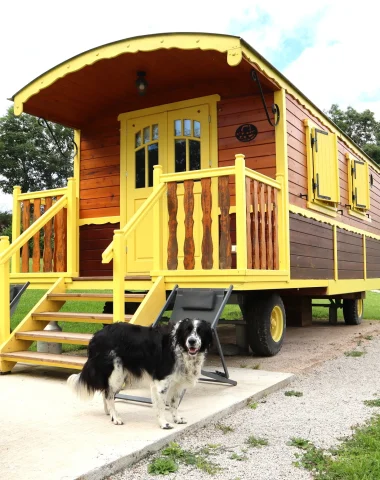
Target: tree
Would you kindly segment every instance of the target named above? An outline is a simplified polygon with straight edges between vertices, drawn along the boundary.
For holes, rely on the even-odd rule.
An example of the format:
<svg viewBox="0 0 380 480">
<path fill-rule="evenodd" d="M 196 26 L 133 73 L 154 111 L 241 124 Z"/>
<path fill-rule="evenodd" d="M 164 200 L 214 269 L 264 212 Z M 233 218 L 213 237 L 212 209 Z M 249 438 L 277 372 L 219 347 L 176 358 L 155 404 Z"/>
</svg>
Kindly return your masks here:
<svg viewBox="0 0 380 480">
<path fill-rule="evenodd" d="M 362 112 L 358 112 L 353 107 L 348 107 L 346 111 L 341 110 L 338 105 L 333 104 L 329 110 L 326 113 L 341 130 L 345 133 L 369 156 L 377 163 L 380 165 L 380 122 L 377 122 L 373 113 L 368 109 Z"/>
<path fill-rule="evenodd" d="M 20 185 L 22 192 L 34 191 L 62 187 L 66 185 L 67 178 L 73 175 L 73 130 L 54 123 L 49 123 L 50 128 L 58 143 L 56 143 L 46 126 L 41 125 L 36 117 L 25 114 L 16 117 L 13 112 L 14 108 L 10 107 L 5 116 L 0 118 L 0 188 L 6 193 L 12 193 L 14 185 Z"/>
</svg>

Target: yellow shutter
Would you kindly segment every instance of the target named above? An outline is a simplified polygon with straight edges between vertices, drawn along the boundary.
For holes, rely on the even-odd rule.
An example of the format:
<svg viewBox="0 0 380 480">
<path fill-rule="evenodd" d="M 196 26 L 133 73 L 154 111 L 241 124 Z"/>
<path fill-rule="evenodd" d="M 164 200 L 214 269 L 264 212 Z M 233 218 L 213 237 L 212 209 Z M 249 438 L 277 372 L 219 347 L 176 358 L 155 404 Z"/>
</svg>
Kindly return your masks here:
<svg viewBox="0 0 380 480">
<path fill-rule="evenodd" d="M 312 128 L 313 169 L 314 193 L 315 198 L 327 202 L 338 203 L 340 199 L 339 192 L 338 153 L 337 146 L 337 139 L 335 134 L 321 130 L 316 128 Z"/>
<path fill-rule="evenodd" d="M 369 178 L 368 163 L 363 161 L 352 160 L 353 189 L 353 203 L 354 207 L 362 209 L 369 209 Z"/>
</svg>

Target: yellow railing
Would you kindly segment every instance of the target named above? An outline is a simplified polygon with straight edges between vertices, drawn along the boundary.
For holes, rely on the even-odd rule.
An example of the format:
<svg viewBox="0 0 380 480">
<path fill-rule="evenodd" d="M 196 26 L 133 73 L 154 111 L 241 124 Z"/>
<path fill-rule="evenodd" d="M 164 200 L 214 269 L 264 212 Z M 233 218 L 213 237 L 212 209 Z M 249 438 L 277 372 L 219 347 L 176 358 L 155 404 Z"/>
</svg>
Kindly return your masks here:
<svg viewBox="0 0 380 480">
<path fill-rule="evenodd" d="M 136 229 L 149 212 L 153 211 L 153 229 L 154 233 L 153 252 L 153 271 L 155 275 L 165 275 L 179 271 L 178 266 L 177 209 L 177 186 L 183 184 L 181 190 L 185 212 L 184 272 L 190 275 L 192 270 L 197 274 L 207 275 L 221 269 L 231 269 L 231 243 L 230 218 L 233 213 L 229 203 L 231 195 L 228 184 L 230 175 L 235 178 L 236 246 L 236 271 L 242 273 L 250 269 L 265 269 L 270 273 L 281 268 L 278 249 L 278 238 L 281 238 L 281 229 L 284 223 L 281 219 L 286 212 L 277 212 L 277 192 L 281 192 L 282 186 L 280 182 L 245 167 L 244 155 L 237 154 L 234 166 L 176 173 L 163 174 L 161 166 L 154 166 L 154 180 L 152 193 L 121 230 L 115 230 L 112 242 L 103 253 L 102 258 L 103 263 L 109 263 L 113 258 L 114 322 L 124 320 L 124 280 L 126 273 L 126 240 Z M 194 228 L 203 228 L 202 246 L 194 244 L 193 225 L 194 194 L 192 189 L 196 181 L 202 182 L 202 190 L 198 201 L 202 203 L 203 222 Z M 194 248 L 202 251 L 202 267 L 195 263 Z M 168 210 L 166 211 L 160 200 L 166 192 L 168 200 Z M 258 238 L 253 238 L 256 231 L 262 240 L 261 251 Z M 171 199 L 175 205 L 173 212 L 168 211 Z M 260 201 L 254 201 L 255 192 L 259 192 Z M 254 252 L 255 244 L 256 240 L 256 258 Z"/>
<path fill-rule="evenodd" d="M 58 214 L 66 207 L 67 209 L 67 224 L 70 226 L 67 229 L 67 270 L 72 274 L 76 269 L 76 224 L 75 220 L 76 216 L 76 204 L 75 179 L 69 178 L 67 187 L 53 190 L 20 194 L 20 187 L 15 187 L 16 194 L 14 200 L 12 227 L 13 242 L 9 245 L 9 237 L 0 237 L 0 344 L 7 339 L 10 333 L 10 271 L 12 262 L 12 274 L 18 275 L 20 271 L 20 252 L 21 248 L 27 245 L 29 240 L 33 237 Z M 40 205 L 40 199 L 44 199 L 56 196 L 61 197 L 55 202 L 27 228 L 20 235 L 21 215 L 21 203 L 27 200 L 29 201 L 38 199 L 37 205 Z"/>
</svg>

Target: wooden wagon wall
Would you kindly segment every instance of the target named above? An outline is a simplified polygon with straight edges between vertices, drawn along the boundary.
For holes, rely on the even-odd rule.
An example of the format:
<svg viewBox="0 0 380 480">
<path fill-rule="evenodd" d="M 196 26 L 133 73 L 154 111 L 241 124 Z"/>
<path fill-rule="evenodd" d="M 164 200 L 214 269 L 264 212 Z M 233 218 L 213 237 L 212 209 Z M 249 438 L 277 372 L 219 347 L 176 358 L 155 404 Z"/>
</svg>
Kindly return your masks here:
<svg viewBox="0 0 380 480">
<path fill-rule="evenodd" d="M 317 125 L 324 129 L 327 129 L 297 101 L 289 93 L 287 96 L 287 119 L 288 141 L 289 183 L 289 195 L 290 203 L 303 208 L 307 209 L 307 202 L 305 198 L 300 198 L 299 194 L 306 194 L 308 190 L 307 177 L 306 138 L 304 123 L 304 119 L 308 118 Z M 338 215 L 336 219 L 343 223 L 375 234 L 380 235 L 380 175 L 370 166 L 369 170 L 374 179 L 374 184 L 370 189 L 370 208 L 369 213 L 372 219 L 372 222 L 353 217 L 348 214 L 348 209 L 344 206 L 350 203 L 348 197 L 348 164 L 345 154 L 349 153 L 355 157 L 355 155 L 342 140 L 338 140 L 340 200 L 343 215 Z"/>
<path fill-rule="evenodd" d="M 125 108 L 117 113 L 107 114 L 81 131 L 80 193 L 80 219 L 88 219 L 99 217 L 116 216 L 120 215 L 120 140 L 118 114 L 129 109 Z M 276 165 L 275 148 L 275 134 L 274 129 L 267 121 L 260 97 L 251 95 L 237 98 L 223 98 L 218 104 L 218 151 L 219 167 L 228 166 L 234 164 L 236 153 L 243 153 L 246 157 L 246 166 L 274 178 Z M 96 254 L 93 243 L 92 231 L 94 235 L 101 231 L 102 243 L 111 242 L 113 229 L 103 226 L 102 230 L 97 225 L 87 225 L 80 228 L 80 269 L 81 275 L 105 274 L 105 267 L 100 260 L 102 250 L 99 246 Z M 258 130 L 257 138 L 248 144 L 240 142 L 235 138 L 235 132 L 238 126 L 248 122 L 254 124 Z M 235 205 L 235 194 L 234 179 L 230 176 L 231 205 Z M 82 256 L 88 247 L 92 256 L 99 254 L 98 261 L 92 258 L 89 265 L 89 259 Z M 231 242 L 236 243 L 236 235 L 233 220 L 232 223 Z M 265 96 L 268 107 L 274 102 L 272 93 Z M 198 92 L 197 96 L 205 95 L 205 92 Z M 170 100 L 162 99 L 162 104 Z M 112 269 L 108 263 L 107 268 Z M 174 101 L 179 99 L 170 99 Z"/>
</svg>

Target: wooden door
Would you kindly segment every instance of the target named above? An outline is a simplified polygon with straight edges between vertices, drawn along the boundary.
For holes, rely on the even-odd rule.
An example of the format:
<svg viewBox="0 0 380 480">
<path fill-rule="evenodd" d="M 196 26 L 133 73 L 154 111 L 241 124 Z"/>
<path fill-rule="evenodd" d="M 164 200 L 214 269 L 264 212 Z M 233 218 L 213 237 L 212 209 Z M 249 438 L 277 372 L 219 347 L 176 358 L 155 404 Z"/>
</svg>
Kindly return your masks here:
<svg viewBox="0 0 380 480">
<path fill-rule="evenodd" d="M 181 172 L 207 169 L 212 166 L 210 155 L 210 140 L 209 105 L 201 105 L 168 112 L 168 171 L 177 173 Z M 193 229 L 195 263 L 193 269 L 201 269 L 202 216 L 201 209 L 201 181 L 196 181 L 193 186 L 194 204 L 193 218 L 194 222 Z M 177 186 L 178 208 L 177 220 L 178 222 L 177 234 L 178 244 L 178 269 L 184 269 L 185 216 L 184 197 L 184 184 L 182 183 Z"/>
<path fill-rule="evenodd" d="M 163 171 L 166 172 L 167 150 L 167 114 L 163 113 L 129 120 L 127 124 L 127 215 L 128 221 L 136 211 L 152 192 L 153 182 L 153 165 L 159 164 L 163 166 Z M 153 215 L 151 211 L 142 222 L 130 236 L 127 240 L 127 273 L 147 273 L 152 267 L 154 232 L 152 233 Z"/>
</svg>

